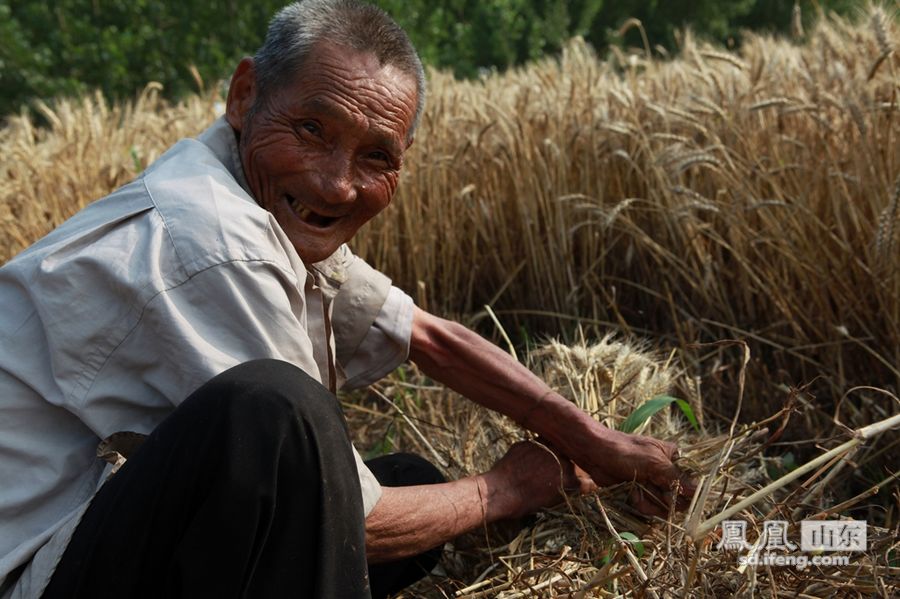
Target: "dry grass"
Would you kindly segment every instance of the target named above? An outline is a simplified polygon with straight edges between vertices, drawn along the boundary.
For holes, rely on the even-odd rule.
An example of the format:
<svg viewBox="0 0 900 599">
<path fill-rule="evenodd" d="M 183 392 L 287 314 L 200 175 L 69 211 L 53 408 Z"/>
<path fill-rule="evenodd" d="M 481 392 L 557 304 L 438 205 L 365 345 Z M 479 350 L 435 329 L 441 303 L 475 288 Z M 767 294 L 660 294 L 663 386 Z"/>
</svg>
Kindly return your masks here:
<svg viewBox="0 0 900 599">
<path fill-rule="evenodd" d="M 811 566 L 799 571 L 791 567 L 740 567 L 737 552 L 717 548 L 722 529 L 713 527 L 713 534 L 690 536 L 688 532 L 791 470 L 781 457 L 765 457 L 762 448 L 776 442 L 781 427 L 789 417 L 790 407 L 765 421 L 720 432 L 721 423 L 704 425 L 701 431 L 693 430 L 676 411 L 663 411 L 646 422 L 642 432 L 680 444 L 682 465 L 702 476 L 709 488 L 687 513 L 649 521 L 631 512 L 625 501 L 631 485 L 607 488 L 526 520 L 469 534 L 448 545 L 439 572 L 402 595 L 406 597 L 674 597 L 844 597 L 895 596 L 900 590 L 900 568 L 897 563 L 898 518 L 869 519 L 867 552 L 851 554 L 850 567 Z M 514 424 L 430 383 L 414 371 L 402 371 L 364 395 L 353 396 L 346 405 L 359 446 L 418 452 L 439 463 L 451 479 L 485 470 L 525 433 Z M 609 426 L 619 426 L 636 407 L 657 394 L 673 392 L 690 398 L 694 384 L 682 374 L 677 358 L 655 355 L 634 344 L 606 338 L 595 344 L 547 345 L 528 355 L 532 367 L 545 376 L 555 388 Z M 731 518 L 747 521 L 748 541 L 755 544 L 767 519 L 790 522 L 788 538 L 799 545 L 799 521 L 812 518 L 847 518 L 850 508 L 858 508 L 874 491 L 848 499 L 838 490 L 852 475 L 844 465 L 864 468 L 899 439 L 884 434 L 864 449 L 801 477 L 799 483 L 783 484 Z M 900 509 L 900 494 L 895 481 L 887 480 L 879 490 L 890 495 L 891 510 Z M 830 448 L 848 436 L 835 429 L 822 435 L 818 442 Z M 693 400 L 694 409 L 702 419 L 702 406 Z"/>
<path fill-rule="evenodd" d="M 674 412 L 655 416 L 646 432 L 681 442 L 688 461 L 711 481 L 709 496 L 691 512 L 702 520 L 747 496 L 785 468 L 780 456 L 791 450 L 803 462 L 847 439 L 847 432 L 897 413 L 900 380 L 900 27 L 884 9 L 873 9 L 858 25 L 830 18 L 809 31 L 803 46 L 755 35 L 735 54 L 686 39 L 680 58 L 665 62 L 615 52 L 602 60 L 576 40 L 558 61 L 549 60 L 473 83 L 432 72 L 429 105 L 394 205 L 356 240 L 355 247 L 433 312 L 461 315 L 488 330 L 483 305 L 490 305 L 511 334 L 529 344 L 541 333 L 560 335 L 567 342 L 530 353 L 532 364 L 566 395 L 611 425 L 620 422 L 645 398 L 673 385 L 701 417 L 702 433 L 692 432 Z M 441 597 L 467 587 L 466 596 L 558 595 L 589 587 L 589 596 L 868 596 L 897 594 L 896 548 L 900 495 L 895 481 L 898 435 L 885 434 L 806 479 L 784 486 L 741 515 L 755 523 L 777 518 L 793 521 L 831 510 L 870 521 L 870 551 L 847 570 L 738 569 L 734 555 L 686 540 L 681 518 L 648 524 L 627 511 L 619 488 L 539 516 L 522 531 L 497 530 L 461 539 L 443 565 L 448 577 L 420 592 Z M 219 100 L 214 92 L 171 107 L 150 86 L 134 104 L 111 107 L 96 95 L 40 108 L 50 128 L 37 128 L 25 117 L 12 118 L 0 132 L 0 263 L 9 258 L 83 206 L 127 181 L 181 136 L 196 134 L 214 118 Z M 352 399 L 351 418 L 366 447 L 415 449 L 436 458 L 452 477 L 485 469 L 521 431 L 421 379 L 414 371 L 401 371 L 370 397 Z M 602 337 L 610 328 L 654 338 L 666 351 L 659 357 L 607 339 L 596 347 L 579 340 Z M 643 538 L 644 556 L 630 543 L 617 543 L 615 530 Z M 744 346 L 721 342 L 727 338 L 745 339 L 752 359 L 744 370 Z"/>
</svg>

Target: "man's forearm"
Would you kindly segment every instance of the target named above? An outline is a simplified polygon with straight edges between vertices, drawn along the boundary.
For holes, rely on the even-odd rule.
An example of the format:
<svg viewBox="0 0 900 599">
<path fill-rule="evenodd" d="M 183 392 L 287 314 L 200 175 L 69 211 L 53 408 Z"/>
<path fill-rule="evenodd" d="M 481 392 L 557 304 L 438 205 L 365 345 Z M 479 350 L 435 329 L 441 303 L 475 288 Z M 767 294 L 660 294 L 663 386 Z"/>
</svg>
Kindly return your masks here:
<svg viewBox="0 0 900 599">
<path fill-rule="evenodd" d="M 464 533 L 498 520 L 518 517 L 557 503 L 561 500 L 563 489 L 585 493 L 596 488 L 586 475 L 542 445 L 526 441 L 514 444 L 486 473 L 447 483 L 419 486 L 383 488 L 383 495 L 365 521 L 367 556 L 370 563 L 392 561 L 424 552 Z"/>
<path fill-rule="evenodd" d="M 677 481 L 680 486 L 680 498 L 694 493 L 694 486 L 689 477 L 673 463 L 678 448 L 673 444 L 645 436 L 628 434 L 605 427 L 575 405 L 551 390 L 543 381 L 496 346 L 461 325 L 435 317 L 417 308 L 414 317 L 410 356 L 426 374 L 486 407 L 507 415 L 525 427 L 543 436 L 559 452 L 587 472 L 597 484 L 605 486 L 633 480 L 649 487 L 654 497 L 663 497 Z M 664 515 L 668 510 L 659 506 L 669 500 L 663 499 L 660 505 L 640 501 L 634 505 L 647 514 Z"/>
<path fill-rule="evenodd" d="M 503 493 L 503 489 L 492 483 L 490 473 L 441 484 L 401 487 L 385 487 L 381 498 L 366 520 L 366 550 L 369 563 L 378 563 L 392 561 L 419 554 L 487 523 L 517 515 L 514 497 Z"/>
<path fill-rule="evenodd" d="M 410 357 L 428 376 L 445 384 L 473 401 L 506 415 L 525 427 L 543 436 L 572 458 L 577 460 L 578 448 L 582 441 L 590 442 L 596 450 L 596 444 L 608 441 L 612 447 L 618 434 L 601 426 L 582 410 L 551 390 L 541 379 L 496 346 L 459 324 L 441 319 L 417 309 L 414 323 Z M 590 439 L 580 439 L 590 431 Z"/>
</svg>

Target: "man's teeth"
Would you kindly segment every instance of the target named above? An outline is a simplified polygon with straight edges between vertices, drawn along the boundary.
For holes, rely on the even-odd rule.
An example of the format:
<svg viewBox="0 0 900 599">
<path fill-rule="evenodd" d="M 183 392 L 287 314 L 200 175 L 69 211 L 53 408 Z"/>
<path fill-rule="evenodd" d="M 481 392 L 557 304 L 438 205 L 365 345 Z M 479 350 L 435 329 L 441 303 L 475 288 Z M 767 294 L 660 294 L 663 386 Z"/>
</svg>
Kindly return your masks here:
<svg viewBox="0 0 900 599">
<path fill-rule="evenodd" d="M 309 208 L 305 206 L 297 200 L 288 195 L 288 200 L 292 208 L 300 220 L 310 225 L 322 228 L 330 226 L 336 219 L 333 217 L 327 217 L 314 212 Z"/>
<path fill-rule="evenodd" d="M 311 215 L 312 215 L 312 210 L 302 205 L 298 200 L 291 198 L 291 205 L 295 212 L 299 217 L 299 218 L 305 222 L 308 222 Z"/>
</svg>

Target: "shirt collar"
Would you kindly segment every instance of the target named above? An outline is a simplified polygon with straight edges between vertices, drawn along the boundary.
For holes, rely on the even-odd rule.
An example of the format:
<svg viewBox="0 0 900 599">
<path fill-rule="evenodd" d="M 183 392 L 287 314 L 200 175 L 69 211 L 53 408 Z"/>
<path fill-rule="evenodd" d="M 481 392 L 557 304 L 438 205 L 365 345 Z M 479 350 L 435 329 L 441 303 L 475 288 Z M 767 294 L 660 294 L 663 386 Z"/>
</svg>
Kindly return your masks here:
<svg viewBox="0 0 900 599">
<path fill-rule="evenodd" d="M 206 145 L 211 150 L 249 196 L 254 197 L 246 180 L 241 161 L 235 132 L 224 116 L 221 116 L 208 128 L 199 135 L 198 140 Z"/>
</svg>

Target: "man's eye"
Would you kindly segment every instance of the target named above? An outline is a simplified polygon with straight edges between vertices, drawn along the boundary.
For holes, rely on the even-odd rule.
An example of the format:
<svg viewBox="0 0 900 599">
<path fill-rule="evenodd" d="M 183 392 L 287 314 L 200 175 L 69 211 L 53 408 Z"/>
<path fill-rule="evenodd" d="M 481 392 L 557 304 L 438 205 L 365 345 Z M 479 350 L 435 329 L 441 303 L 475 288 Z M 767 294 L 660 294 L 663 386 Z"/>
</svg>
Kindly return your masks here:
<svg viewBox="0 0 900 599">
<path fill-rule="evenodd" d="M 321 129 L 318 124 L 312 121 L 304 121 L 299 124 L 299 128 L 309 133 L 317 136 L 321 134 Z"/>
<path fill-rule="evenodd" d="M 374 151 L 368 153 L 367 158 L 370 160 L 381 162 L 387 165 L 392 165 L 392 161 L 390 157 L 386 152 L 380 151 Z"/>
</svg>

